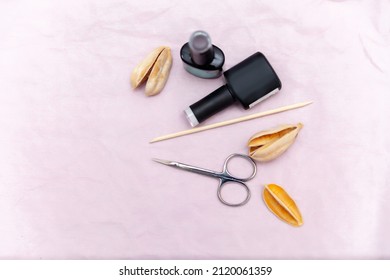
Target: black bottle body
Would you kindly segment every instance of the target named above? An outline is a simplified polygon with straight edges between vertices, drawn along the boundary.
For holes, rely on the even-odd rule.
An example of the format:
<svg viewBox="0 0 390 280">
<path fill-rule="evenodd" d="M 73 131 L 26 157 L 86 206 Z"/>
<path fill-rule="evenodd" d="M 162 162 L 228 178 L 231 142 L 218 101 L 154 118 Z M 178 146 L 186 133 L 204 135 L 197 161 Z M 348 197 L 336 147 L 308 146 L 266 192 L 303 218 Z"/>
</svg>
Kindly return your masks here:
<svg viewBox="0 0 390 280">
<path fill-rule="evenodd" d="M 219 112 L 236 102 L 236 98 L 231 94 L 226 85 L 224 85 L 219 88 L 197 102 L 190 106 L 190 109 L 196 117 L 195 125 L 191 120 L 189 120 L 192 126 L 196 126 L 197 124 L 202 122 L 211 116 Z"/>
<path fill-rule="evenodd" d="M 266 58 L 262 53 L 258 52 L 224 72 L 227 86 L 232 95 L 236 98 L 245 109 L 249 109 L 272 94 L 281 89 L 281 83 L 276 73 Z"/>
<path fill-rule="evenodd" d="M 193 127 L 215 114 L 226 108 L 237 101 L 242 105 L 244 109 L 248 109 L 259 103 L 277 92 L 281 89 L 281 82 L 273 68 L 263 54 L 257 52 L 223 73 L 226 80 L 226 84 L 199 101 L 195 103 L 185 110 L 188 119 Z"/>
</svg>

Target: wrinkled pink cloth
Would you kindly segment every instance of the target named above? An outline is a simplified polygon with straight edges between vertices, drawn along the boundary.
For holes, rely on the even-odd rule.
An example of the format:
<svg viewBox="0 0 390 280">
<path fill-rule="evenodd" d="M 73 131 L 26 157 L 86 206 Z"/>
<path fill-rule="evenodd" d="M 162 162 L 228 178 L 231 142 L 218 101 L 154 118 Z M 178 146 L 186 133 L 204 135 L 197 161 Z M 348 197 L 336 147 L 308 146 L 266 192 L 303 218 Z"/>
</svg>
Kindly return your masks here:
<svg viewBox="0 0 390 280">
<path fill-rule="evenodd" d="M 42 1 L 2 0 L 0 7 L 0 258 L 35 259 L 242 259 L 390 259 L 390 125 L 390 4 L 387 0 L 367 1 L 138 1 L 100 0 Z M 278 73 L 283 85 L 281 92 L 247 111 L 235 105 L 205 121 L 209 124 L 298 102 L 312 100 L 313 105 L 300 109 L 150 145 L 151 138 L 189 128 L 182 110 L 224 83 L 223 79 L 203 80 L 190 75 L 182 67 L 179 51 L 192 32 L 199 29 L 207 31 L 215 44 L 225 51 L 227 69 L 257 51 L 264 53 Z M 248 204 L 238 208 L 225 207 L 217 199 L 217 180 L 163 166 L 151 161 L 153 157 L 183 162 L 220 171 L 224 160 L 230 153 L 247 153 L 246 142 L 256 132 L 282 124 L 302 122 L 304 126 L 293 146 L 282 156 L 271 162 L 258 164 L 258 175 L 248 184 L 253 194 Z M 143 87 L 132 91 L 129 81 L 130 72 L 147 54 L 160 45 L 170 46 L 174 60 L 169 80 L 162 93 L 154 97 L 145 97 Z M 278 183 L 294 198 L 302 213 L 305 223 L 301 228 L 295 228 L 279 220 L 266 208 L 261 196 L 264 184 Z"/>
</svg>

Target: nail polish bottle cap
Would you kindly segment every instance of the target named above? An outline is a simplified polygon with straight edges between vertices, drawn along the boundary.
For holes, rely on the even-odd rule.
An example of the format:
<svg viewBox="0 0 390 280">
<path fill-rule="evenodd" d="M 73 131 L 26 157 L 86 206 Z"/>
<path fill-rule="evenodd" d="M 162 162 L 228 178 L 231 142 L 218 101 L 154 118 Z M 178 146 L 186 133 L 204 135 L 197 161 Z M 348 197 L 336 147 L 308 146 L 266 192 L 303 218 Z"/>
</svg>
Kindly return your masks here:
<svg viewBox="0 0 390 280">
<path fill-rule="evenodd" d="M 225 59 L 224 54 L 221 49 L 211 43 L 211 39 L 209 35 L 204 31 L 194 31 L 191 35 L 188 43 L 184 44 L 181 49 L 180 54 L 185 70 L 191 74 L 201 78 L 216 78 L 222 75 L 222 69 Z"/>
</svg>

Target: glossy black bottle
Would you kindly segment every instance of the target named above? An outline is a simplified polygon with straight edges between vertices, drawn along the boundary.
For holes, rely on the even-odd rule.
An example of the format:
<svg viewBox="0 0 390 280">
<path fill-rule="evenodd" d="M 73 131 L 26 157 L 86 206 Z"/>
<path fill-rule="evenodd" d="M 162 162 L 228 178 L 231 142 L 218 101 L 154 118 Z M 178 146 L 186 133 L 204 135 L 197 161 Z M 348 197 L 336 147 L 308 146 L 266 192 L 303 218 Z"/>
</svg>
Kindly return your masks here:
<svg viewBox="0 0 390 280">
<path fill-rule="evenodd" d="M 262 53 L 259 51 L 223 73 L 227 83 L 205 97 L 187 108 L 185 111 L 186 116 L 191 125 L 195 126 L 215 114 L 226 108 L 236 102 L 240 103 L 244 109 L 249 109 L 269 97 L 278 92 L 282 87 L 281 82 L 271 65 Z"/>
</svg>

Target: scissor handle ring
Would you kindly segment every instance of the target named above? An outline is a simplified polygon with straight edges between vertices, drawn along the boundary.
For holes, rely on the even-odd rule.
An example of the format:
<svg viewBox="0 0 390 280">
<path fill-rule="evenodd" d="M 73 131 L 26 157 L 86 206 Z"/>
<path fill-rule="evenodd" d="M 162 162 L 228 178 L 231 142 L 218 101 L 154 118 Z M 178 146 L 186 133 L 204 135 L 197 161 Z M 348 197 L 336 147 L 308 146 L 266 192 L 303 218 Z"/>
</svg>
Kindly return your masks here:
<svg viewBox="0 0 390 280">
<path fill-rule="evenodd" d="M 230 180 L 226 181 L 221 180 L 217 193 L 218 197 L 221 202 L 222 203 L 228 206 L 235 207 L 242 206 L 246 204 L 249 200 L 251 196 L 251 194 L 250 190 L 246 184 L 242 182 L 238 181 L 234 181 Z M 246 191 L 247 195 L 245 199 L 242 202 L 238 203 L 230 203 L 224 200 L 222 196 L 222 187 L 228 182 L 237 183 L 243 186 Z"/>
<path fill-rule="evenodd" d="M 230 176 L 235 178 L 238 180 L 245 182 L 250 180 L 254 178 L 257 172 L 257 168 L 256 164 L 253 159 L 246 155 L 240 154 L 234 153 L 236 154 L 232 154 L 226 158 L 223 169 L 223 172 L 225 172 Z M 239 157 L 243 158 L 251 163 L 253 170 L 252 174 L 248 177 L 244 178 L 238 178 L 229 171 L 228 168 L 229 161 L 235 157 Z"/>
</svg>

